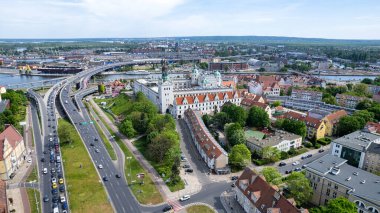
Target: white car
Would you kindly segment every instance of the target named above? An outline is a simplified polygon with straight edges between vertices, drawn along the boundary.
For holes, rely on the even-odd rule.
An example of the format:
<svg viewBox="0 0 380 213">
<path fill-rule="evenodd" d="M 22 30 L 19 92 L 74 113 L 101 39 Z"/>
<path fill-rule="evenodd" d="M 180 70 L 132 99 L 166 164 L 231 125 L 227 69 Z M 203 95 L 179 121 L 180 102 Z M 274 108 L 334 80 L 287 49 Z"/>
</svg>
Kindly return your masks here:
<svg viewBox="0 0 380 213">
<path fill-rule="evenodd" d="M 291 164 L 294 166 L 299 165 L 299 163 L 300 162 L 296 161 Z"/>
<path fill-rule="evenodd" d="M 56 183 L 57 181 L 55 177 L 52 178 L 52 183 Z"/>
<path fill-rule="evenodd" d="M 103 167 L 100 163 L 98 166 L 99 169 L 103 169 Z"/>
<path fill-rule="evenodd" d="M 66 201 L 65 197 L 63 195 L 60 199 L 60 202 L 63 203 Z"/>
<path fill-rule="evenodd" d="M 48 171 L 47 168 L 44 168 L 43 170 L 43 174 L 47 174 Z"/>
<path fill-rule="evenodd" d="M 185 195 L 181 197 L 180 200 L 181 201 L 185 201 L 189 199 L 190 199 L 190 195 Z"/>
<path fill-rule="evenodd" d="M 32 161 L 32 159 L 28 159 L 27 162 L 27 163 L 31 163 Z"/>
</svg>

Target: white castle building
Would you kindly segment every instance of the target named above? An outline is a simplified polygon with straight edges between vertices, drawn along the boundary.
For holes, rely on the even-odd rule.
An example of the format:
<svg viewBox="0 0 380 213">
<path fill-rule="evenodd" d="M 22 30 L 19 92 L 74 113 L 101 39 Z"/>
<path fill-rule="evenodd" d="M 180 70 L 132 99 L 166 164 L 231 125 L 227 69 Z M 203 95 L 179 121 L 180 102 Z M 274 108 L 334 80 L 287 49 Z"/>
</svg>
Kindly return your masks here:
<svg viewBox="0 0 380 213">
<path fill-rule="evenodd" d="M 233 88 L 234 87 L 223 86 L 221 74 L 217 71 L 213 73 L 200 72 L 195 66 L 190 78 L 169 78 L 166 62 L 162 60 L 162 78 L 157 80 L 151 79 L 139 79 L 134 82 L 133 89 L 135 93 L 140 92 L 144 93 L 151 101 L 157 105 L 161 113 L 170 113 L 176 118 L 183 118 L 185 110 L 191 108 L 191 109 L 200 111 L 204 114 L 211 113 L 215 111 L 220 111 L 220 108 L 224 103 L 229 102 L 239 105 L 242 99 L 240 93 Z"/>
</svg>

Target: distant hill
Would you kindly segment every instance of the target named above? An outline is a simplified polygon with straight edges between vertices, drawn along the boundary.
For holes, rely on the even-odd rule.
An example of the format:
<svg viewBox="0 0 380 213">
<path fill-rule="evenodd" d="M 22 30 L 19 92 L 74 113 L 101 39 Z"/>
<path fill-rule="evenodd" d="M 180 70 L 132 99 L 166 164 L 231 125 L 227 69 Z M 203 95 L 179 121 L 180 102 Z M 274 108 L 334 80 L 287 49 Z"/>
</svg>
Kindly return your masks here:
<svg viewBox="0 0 380 213">
<path fill-rule="evenodd" d="M 183 41 L 185 40 L 197 42 L 243 42 L 263 44 L 303 44 L 326 45 L 347 45 L 380 46 L 380 40 L 357 40 L 335 39 L 309 38 L 287 37 L 265 36 L 190 36 L 188 37 L 167 37 L 145 38 L 83 38 L 61 39 L 0 39 L 0 43 L 37 43 L 60 42 L 68 43 L 75 42 L 106 42 L 129 41 L 143 41 L 166 40 L 174 40 Z"/>
</svg>

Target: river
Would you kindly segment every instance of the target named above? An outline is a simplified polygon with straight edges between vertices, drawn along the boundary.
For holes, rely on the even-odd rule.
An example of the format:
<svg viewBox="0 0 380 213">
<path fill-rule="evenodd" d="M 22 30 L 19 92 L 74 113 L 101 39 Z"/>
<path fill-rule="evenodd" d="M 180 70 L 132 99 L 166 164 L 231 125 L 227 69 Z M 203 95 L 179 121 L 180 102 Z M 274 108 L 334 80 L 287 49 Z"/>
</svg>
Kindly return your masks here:
<svg viewBox="0 0 380 213">
<path fill-rule="evenodd" d="M 364 79 L 364 78 L 375 79 L 377 76 L 355 75 L 343 75 L 345 76 L 339 75 L 315 75 L 313 76 L 318 77 L 325 80 L 342 81 L 360 81 Z"/>
</svg>

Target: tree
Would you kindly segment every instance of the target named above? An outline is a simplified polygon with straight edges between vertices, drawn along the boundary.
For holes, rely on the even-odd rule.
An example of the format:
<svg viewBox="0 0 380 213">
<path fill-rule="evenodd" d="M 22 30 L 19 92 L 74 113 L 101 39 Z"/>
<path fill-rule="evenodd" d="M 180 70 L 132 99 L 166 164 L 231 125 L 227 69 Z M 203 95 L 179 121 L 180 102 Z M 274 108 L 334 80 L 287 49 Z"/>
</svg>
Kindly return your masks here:
<svg viewBox="0 0 380 213">
<path fill-rule="evenodd" d="M 347 84 L 346 85 L 348 90 L 351 91 L 353 87 L 353 84 L 349 83 Z"/>
<path fill-rule="evenodd" d="M 261 173 L 265 178 L 267 182 L 273 184 L 273 185 L 277 185 L 281 184 L 282 180 L 281 181 L 282 176 L 280 172 L 274 167 L 264 167 L 261 172 Z"/>
<path fill-rule="evenodd" d="M 343 116 L 339 121 L 337 128 L 337 132 L 339 136 L 342 136 L 353 132 L 362 128 L 363 128 L 360 118 L 353 116 Z"/>
<path fill-rule="evenodd" d="M 228 117 L 232 122 L 236 122 L 240 124 L 241 126 L 245 126 L 245 123 L 247 118 L 247 114 L 246 110 L 242 107 L 236 105 L 229 102 L 225 104 L 224 104 L 221 111 L 227 113 Z"/>
<path fill-rule="evenodd" d="M 159 114 L 160 115 L 157 115 L 150 120 L 148 127 L 148 133 L 152 132 L 153 131 L 158 131 L 160 132 L 166 130 L 175 130 L 175 121 L 171 115 L 167 114 L 163 115 Z"/>
<path fill-rule="evenodd" d="M 73 139 L 69 129 L 66 125 L 68 124 L 64 123 L 63 124 L 63 125 L 58 126 L 58 130 L 60 137 L 60 142 L 61 144 L 70 143 L 74 140 Z"/>
<path fill-rule="evenodd" d="M 138 133 L 142 134 L 146 132 L 147 130 L 148 125 L 149 121 L 148 117 L 146 114 L 146 113 L 135 111 L 128 116 L 128 119 L 132 121 L 133 127 Z"/>
<path fill-rule="evenodd" d="M 202 119 L 206 127 L 209 128 L 210 125 L 212 121 L 212 117 L 210 115 L 206 114 L 202 116 Z"/>
<path fill-rule="evenodd" d="M 120 124 L 119 128 L 120 132 L 121 132 L 129 138 L 131 138 L 135 136 L 137 132 L 136 131 L 133 127 L 132 121 L 128 119 L 126 119 Z"/>
<path fill-rule="evenodd" d="M 265 68 L 262 67 L 257 70 L 260 72 L 265 72 Z"/>
<path fill-rule="evenodd" d="M 304 122 L 296 120 L 288 119 L 282 119 L 284 120 L 277 123 L 276 122 L 276 126 L 280 124 L 281 124 L 281 128 L 282 128 L 286 131 L 291 132 L 298 135 L 302 136 L 303 138 L 306 137 L 307 129 L 307 128 Z"/>
<path fill-rule="evenodd" d="M 105 93 L 105 85 L 103 84 L 99 84 L 98 87 L 98 92 L 101 94 Z"/>
<path fill-rule="evenodd" d="M 294 198 L 297 204 L 297 205 L 301 205 L 309 201 L 312 195 L 313 191 L 310 185 L 310 184 L 309 180 L 305 177 L 303 173 L 297 172 L 293 172 L 286 178 L 286 182 L 287 188 L 290 194 L 290 196 Z"/>
<path fill-rule="evenodd" d="M 358 95 L 361 96 L 367 96 L 368 94 L 368 86 L 366 84 L 358 83 L 360 84 L 355 84 L 353 87 L 352 91 Z"/>
<path fill-rule="evenodd" d="M 161 134 L 159 135 L 153 139 L 152 139 L 151 143 L 148 144 L 148 150 L 147 150 L 151 159 L 155 162 L 158 163 L 162 163 L 164 160 L 165 154 L 168 152 L 172 145 L 172 141 L 170 139 L 163 137 Z"/>
<path fill-rule="evenodd" d="M 365 110 L 370 108 L 370 106 L 371 108 L 373 103 L 372 100 L 368 99 L 365 99 L 361 101 L 356 105 L 356 109 L 361 110 Z"/>
<path fill-rule="evenodd" d="M 243 144 L 234 145 L 229 155 L 229 163 L 232 167 L 233 166 L 238 169 L 241 169 L 250 164 L 251 160 L 251 153 L 249 149 Z"/>
<path fill-rule="evenodd" d="M 275 101 L 270 105 L 273 107 L 281 106 L 281 101 Z"/>
<path fill-rule="evenodd" d="M 374 119 L 374 113 L 372 112 L 370 112 L 366 110 L 358 110 L 360 111 L 356 111 L 353 115 L 354 116 L 359 117 L 363 119 L 364 119 L 365 123 L 370 122 L 368 121 L 373 121 Z"/>
<path fill-rule="evenodd" d="M 337 105 L 337 102 L 335 97 L 329 93 L 325 93 L 324 92 L 322 101 L 326 103 L 327 104 Z"/>
<path fill-rule="evenodd" d="M 361 83 L 368 84 L 373 84 L 373 80 L 368 78 L 364 78 L 361 82 Z"/>
<path fill-rule="evenodd" d="M 252 107 L 251 107 L 248 114 L 247 123 L 249 126 L 262 128 L 264 127 L 268 127 L 270 123 L 270 120 L 268 115 L 266 111 L 263 109 L 259 107 L 254 106 Z"/>
<path fill-rule="evenodd" d="M 180 158 L 177 156 L 174 160 L 174 162 L 171 169 L 171 178 L 172 180 L 179 176 L 180 172 L 179 168 L 180 166 Z"/>
<path fill-rule="evenodd" d="M 279 160 L 281 156 L 281 152 L 275 147 L 267 146 L 262 149 L 261 154 L 262 158 L 267 160 L 271 162 L 275 162 Z"/>
<path fill-rule="evenodd" d="M 351 213 L 355 213 L 357 212 L 357 208 L 354 203 L 348 200 L 347 198 L 343 197 L 337 197 L 339 198 L 332 199 L 328 201 L 327 206 L 323 206 L 315 208 L 310 209 L 310 212 L 313 213 L 327 213 L 340 212 Z"/>
<path fill-rule="evenodd" d="M 229 143 L 230 147 L 232 147 L 238 144 L 242 144 L 245 143 L 245 136 L 244 131 L 240 125 L 239 123 L 231 123 L 225 125 L 225 131 L 226 137 Z"/>
<path fill-rule="evenodd" d="M 284 67 L 283 67 L 278 71 L 283 72 L 288 72 L 288 68 Z"/>
<path fill-rule="evenodd" d="M 199 65 L 200 68 L 204 70 L 207 70 L 208 68 L 208 63 L 206 62 L 201 62 Z"/>
<path fill-rule="evenodd" d="M 374 118 L 378 121 L 380 121 L 380 105 L 375 105 L 377 106 L 374 106 L 368 109 L 368 111 L 372 112 L 373 114 L 374 112 Z"/>
<path fill-rule="evenodd" d="M 212 121 L 213 125 L 217 127 L 218 129 L 223 130 L 224 127 L 226 123 L 229 123 L 231 121 L 228 116 L 227 113 L 223 112 L 220 112 L 213 116 Z"/>
</svg>

